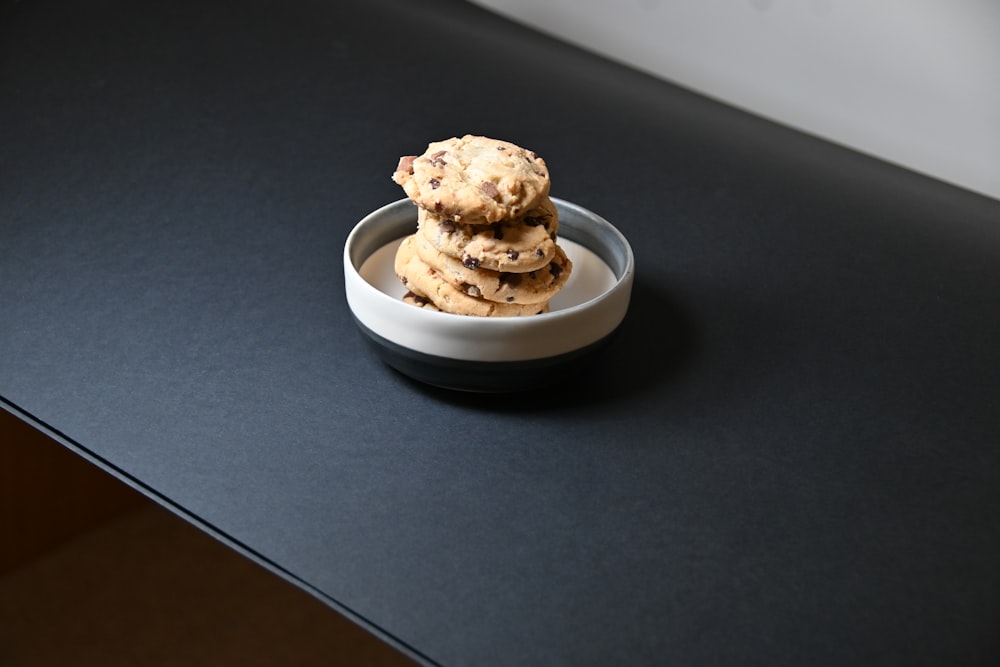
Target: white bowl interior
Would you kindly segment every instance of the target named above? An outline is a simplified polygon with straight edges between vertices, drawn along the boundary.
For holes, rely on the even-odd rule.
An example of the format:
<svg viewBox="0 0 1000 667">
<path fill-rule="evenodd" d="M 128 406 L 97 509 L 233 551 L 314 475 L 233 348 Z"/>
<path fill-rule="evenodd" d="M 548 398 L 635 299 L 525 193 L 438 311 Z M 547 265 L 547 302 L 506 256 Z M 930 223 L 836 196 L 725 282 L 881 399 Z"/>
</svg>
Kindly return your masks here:
<svg viewBox="0 0 1000 667">
<path fill-rule="evenodd" d="M 566 285 L 550 304 L 550 312 L 526 317 L 486 318 L 456 315 L 417 308 L 400 301 L 406 290 L 393 272 L 394 252 L 404 237 L 416 231 L 416 207 L 406 198 L 387 205 L 366 216 L 349 235 L 345 247 L 345 288 L 350 308 L 360 324 L 386 340 L 419 353 L 451 359 L 482 361 L 519 361 L 543 358 L 568 353 L 603 339 L 617 327 L 627 310 L 634 270 L 632 251 L 624 237 L 608 222 L 579 206 L 553 198 L 560 212 L 559 242 L 575 265 Z"/>
</svg>

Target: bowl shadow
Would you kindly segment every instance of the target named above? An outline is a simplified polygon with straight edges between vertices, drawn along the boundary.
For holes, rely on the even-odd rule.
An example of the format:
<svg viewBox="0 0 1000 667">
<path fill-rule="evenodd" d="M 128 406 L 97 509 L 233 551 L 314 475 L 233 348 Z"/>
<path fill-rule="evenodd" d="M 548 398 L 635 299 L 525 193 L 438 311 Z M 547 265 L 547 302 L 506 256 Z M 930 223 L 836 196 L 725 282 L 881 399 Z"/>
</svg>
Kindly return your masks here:
<svg viewBox="0 0 1000 667">
<path fill-rule="evenodd" d="M 463 392 L 428 385 L 397 372 L 414 390 L 434 399 L 464 407 L 500 412 L 516 412 L 547 411 L 603 404 L 624 400 L 658 390 L 669 384 L 696 357 L 697 335 L 691 320 L 677 301 L 660 287 L 644 281 L 637 274 L 632 290 L 629 309 L 622 323 L 600 348 L 578 362 L 543 387 L 532 387 L 508 394 Z M 498 396 L 530 393 L 545 390 L 546 401 L 498 401 Z"/>
</svg>

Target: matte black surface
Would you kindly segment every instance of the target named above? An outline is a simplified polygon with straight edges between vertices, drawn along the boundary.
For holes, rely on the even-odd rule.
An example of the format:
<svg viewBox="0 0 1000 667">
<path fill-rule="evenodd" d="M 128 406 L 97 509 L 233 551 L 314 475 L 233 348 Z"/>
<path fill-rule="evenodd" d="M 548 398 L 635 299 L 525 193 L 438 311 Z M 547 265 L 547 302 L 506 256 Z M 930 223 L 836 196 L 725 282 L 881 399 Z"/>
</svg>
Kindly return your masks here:
<svg viewBox="0 0 1000 667">
<path fill-rule="evenodd" d="M 10 408 L 201 526 L 430 662 L 452 665 L 767 664 L 998 664 L 1000 651 L 1000 204 L 782 128 L 590 56 L 458 2 L 73 2 L 23 0 L 0 9 L 0 395 Z M 388 177 L 400 155 L 417 152 L 428 142 L 468 131 L 514 140 L 544 155 L 553 174 L 553 194 L 604 215 L 630 238 L 638 275 L 629 316 L 588 377 L 512 401 L 429 389 L 380 364 L 356 331 L 343 296 L 341 252 L 348 231 L 363 214 L 401 195 Z"/>
</svg>

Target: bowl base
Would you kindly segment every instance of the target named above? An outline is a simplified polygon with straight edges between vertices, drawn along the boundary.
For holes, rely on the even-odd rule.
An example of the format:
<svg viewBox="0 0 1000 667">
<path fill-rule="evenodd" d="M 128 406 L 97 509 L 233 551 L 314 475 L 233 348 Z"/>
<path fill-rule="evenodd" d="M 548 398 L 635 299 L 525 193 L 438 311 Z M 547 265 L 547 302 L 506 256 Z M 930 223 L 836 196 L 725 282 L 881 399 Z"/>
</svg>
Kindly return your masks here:
<svg viewBox="0 0 1000 667">
<path fill-rule="evenodd" d="M 538 359 L 514 361 L 487 361 L 454 359 L 418 352 L 389 341 L 371 330 L 355 318 L 358 329 L 366 343 L 384 363 L 412 379 L 434 386 L 450 390 L 479 393 L 514 393 L 552 385 L 566 380 L 584 364 L 588 358 L 605 346 L 613 336 L 614 332 L 595 342 L 567 353 Z"/>
</svg>

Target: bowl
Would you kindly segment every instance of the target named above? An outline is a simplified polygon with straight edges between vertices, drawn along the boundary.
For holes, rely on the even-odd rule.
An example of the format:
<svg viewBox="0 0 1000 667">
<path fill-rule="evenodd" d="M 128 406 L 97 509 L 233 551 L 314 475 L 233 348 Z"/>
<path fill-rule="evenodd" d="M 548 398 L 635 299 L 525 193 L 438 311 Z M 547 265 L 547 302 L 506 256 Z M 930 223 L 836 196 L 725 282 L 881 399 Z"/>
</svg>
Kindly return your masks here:
<svg viewBox="0 0 1000 667">
<path fill-rule="evenodd" d="M 365 216 L 348 235 L 344 250 L 345 290 L 348 305 L 360 334 L 383 362 L 415 380 L 447 389 L 477 392 L 514 392 L 559 382 L 583 360 L 605 345 L 623 320 L 628 310 L 634 274 L 634 255 L 626 238 L 608 221 L 581 206 L 552 197 L 559 213 L 559 243 L 573 263 L 573 270 L 563 289 L 550 301 L 550 312 L 522 317 L 481 317 L 452 314 L 415 307 L 400 300 L 406 290 L 394 273 L 394 256 L 400 242 L 417 229 L 417 207 L 407 198 L 386 205 Z"/>
</svg>

